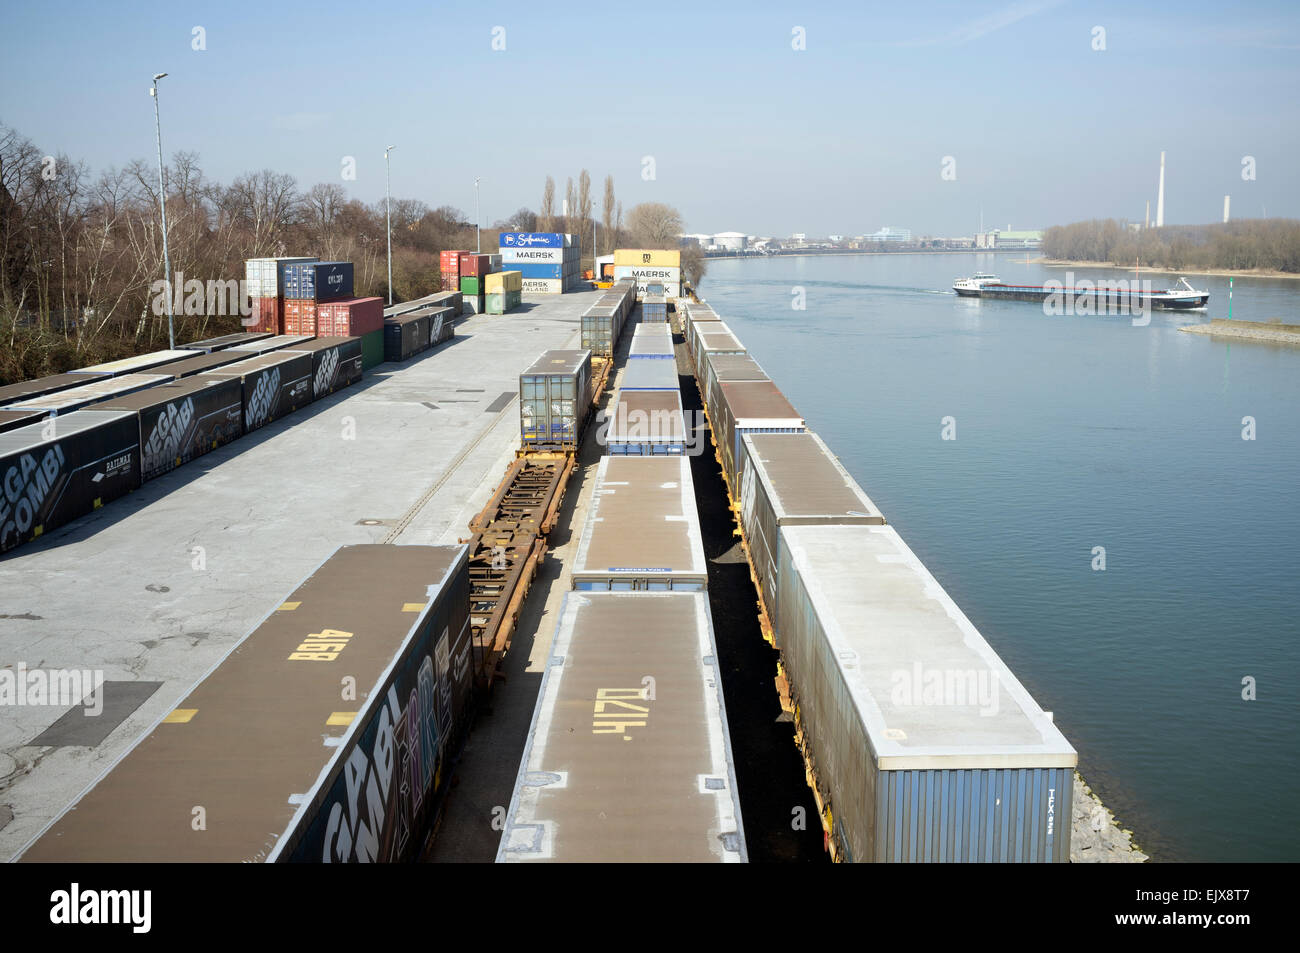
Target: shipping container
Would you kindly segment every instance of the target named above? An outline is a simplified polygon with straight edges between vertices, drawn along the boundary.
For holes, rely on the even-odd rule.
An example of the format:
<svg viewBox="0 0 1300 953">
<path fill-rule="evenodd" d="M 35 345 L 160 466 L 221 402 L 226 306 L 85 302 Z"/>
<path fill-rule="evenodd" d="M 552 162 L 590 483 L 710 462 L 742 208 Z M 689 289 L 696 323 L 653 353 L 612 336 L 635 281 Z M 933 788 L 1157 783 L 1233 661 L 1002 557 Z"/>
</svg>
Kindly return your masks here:
<svg viewBox="0 0 1300 953">
<path fill-rule="evenodd" d="M 363 371 L 371 369 L 384 362 L 384 354 L 383 331 L 380 329 L 361 336 L 362 366 Z"/>
<path fill-rule="evenodd" d="M 329 302 L 322 302 L 317 305 L 316 334 L 328 337 L 360 336 L 382 329 L 384 320 L 382 299 L 375 297 L 347 299 Z"/>
<path fill-rule="evenodd" d="M 562 280 L 566 275 L 566 266 L 562 264 L 530 263 L 514 263 L 511 267 L 519 272 L 524 280 Z"/>
<path fill-rule="evenodd" d="M 462 255 L 468 255 L 473 253 L 465 250 L 442 250 L 439 257 L 440 271 L 443 275 L 450 275 L 458 279 L 460 275 L 460 259 Z"/>
<path fill-rule="evenodd" d="M 276 297 L 260 297 L 252 299 L 251 312 L 247 319 L 240 322 L 253 331 L 274 334 L 282 333 L 284 329 L 283 299 Z"/>
<path fill-rule="evenodd" d="M 157 371 L 175 380 L 191 376 L 247 358 L 248 352 L 236 351 L 228 348 L 220 351 L 195 354 L 192 357 L 160 366 Z"/>
<path fill-rule="evenodd" d="M 312 400 L 319 399 L 360 380 L 363 372 L 363 360 L 362 339 L 354 337 L 331 337 L 312 340 L 295 346 L 283 353 L 308 354 L 312 356 Z"/>
<path fill-rule="evenodd" d="M 779 528 L 796 525 L 884 525 L 884 516 L 817 434 L 808 432 L 789 434 L 745 434 L 741 441 L 741 460 L 738 467 L 739 519 L 761 596 L 772 621 L 778 616 L 776 574 L 779 559 Z"/>
<path fill-rule="evenodd" d="M 561 249 L 575 247 L 573 235 L 561 233 L 520 232 L 502 232 L 499 237 L 499 247 L 504 251 L 511 248 L 557 248 Z"/>
<path fill-rule="evenodd" d="M 427 332 L 428 337 L 425 347 L 434 347 L 454 337 L 455 311 L 452 307 L 438 305 L 430 307 L 409 315 L 429 318 Z"/>
<path fill-rule="evenodd" d="M 208 353 L 251 343 L 271 337 L 272 332 L 264 332 L 251 331 L 247 332 L 237 332 L 182 345 L 178 345 L 178 349 Z"/>
<path fill-rule="evenodd" d="M 458 289 L 450 291 L 444 291 L 428 296 L 428 306 L 436 308 L 447 307 L 452 308 L 454 315 L 458 316 L 462 313 L 462 297 Z"/>
<path fill-rule="evenodd" d="M 482 277 L 489 273 L 489 255 L 480 253 L 465 252 L 460 254 L 459 263 L 459 274 L 462 280 L 467 277 Z"/>
<path fill-rule="evenodd" d="M 668 322 L 667 299 L 661 295 L 647 294 L 642 299 L 642 322 Z"/>
<path fill-rule="evenodd" d="M 390 363 L 400 363 L 428 349 L 430 318 L 426 315 L 404 315 L 399 317 L 386 318 L 384 322 L 384 361 Z"/>
<path fill-rule="evenodd" d="M 607 453 L 615 455 L 677 455 L 687 453 L 685 425 L 679 390 L 619 390 L 608 411 L 602 429 L 603 443 Z"/>
<path fill-rule="evenodd" d="M 510 312 L 522 305 L 522 291 L 506 291 L 499 293 L 489 293 L 485 295 L 485 314 L 502 315 Z"/>
<path fill-rule="evenodd" d="M 580 319 L 580 343 L 583 348 L 591 350 L 594 356 L 608 357 L 613 354 L 621 335 L 624 319 L 620 309 L 614 306 L 606 306 L 598 303 L 587 310 Z"/>
<path fill-rule="evenodd" d="M 195 377 L 164 384 L 104 403 L 104 410 L 130 411 L 138 417 L 141 481 L 148 481 L 238 438 L 243 434 L 243 405 L 241 384 L 238 378 Z"/>
<path fill-rule="evenodd" d="M 587 350 L 547 350 L 520 377 L 520 422 L 521 442 L 527 447 L 572 450 L 580 444 L 584 425 L 591 407 L 591 352 Z"/>
<path fill-rule="evenodd" d="M 485 297 L 483 294 L 469 294 L 461 292 L 462 304 L 462 314 L 483 314 L 486 308 Z"/>
<path fill-rule="evenodd" d="M 698 335 L 705 330 L 716 330 L 718 326 L 724 326 L 720 317 L 711 311 L 691 309 L 687 313 L 684 328 L 684 337 L 693 362 L 698 366 L 699 360 L 699 348 Z"/>
<path fill-rule="evenodd" d="M 138 424 L 134 415 L 128 412 L 83 410 L 0 434 L 0 552 L 7 552 L 136 489 L 140 484 Z"/>
<path fill-rule="evenodd" d="M 210 371 L 198 378 L 236 378 L 241 380 L 244 432 L 249 433 L 312 402 L 312 358 L 310 354 L 293 351 L 273 351 Z"/>
<path fill-rule="evenodd" d="M 822 796 L 831 806 L 833 843 L 842 859 L 863 862 L 1069 862 L 1072 779 L 1078 756 L 1053 723 L 891 526 L 783 526 L 777 578 L 780 593 L 777 638 Z"/>
<path fill-rule="evenodd" d="M 719 383 L 737 381 L 762 381 L 771 379 L 749 354 L 712 353 L 706 358 L 702 374 L 697 379 L 700 394 L 706 409 L 713 407 L 720 398 Z"/>
<path fill-rule="evenodd" d="M 718 398 L 709 410 L 709 417 L 727 486 L 734 500 L 739 492 L 735 465 L 740 453 L 740 441 L 745 433 L 798 433 L 805 429 L 804 421 L 772 381 L 737 381 L 718 384 Z"/>
<path fill-rule="evenodd" d="M 97 376 L 118 376 L 145 371 L 175 361 L 194 356 L 190 352 L 182 350 L 163 350 L 134 356 L 74 370 L 69 373 L 76 374 L 89 374 Z"/>
<path fill-rule="evenodd" d="M 660 360 L 629 360 L 625 364 L 619 386 L 624 391 L 641 390 L 667 390 L 680 391 L 680 382 L 675 362 Z"/>
<path fill-rule="evenodd" d="M 522 291 L 522 273 L 517 270 L 508 270 L 487 274 L 484 286 L 486 294 L 501 293 L 511 291 L 518 292 Z"/>
<path fill-rule="evenodd" d="M 478 295 L 484 293 L 484 280 L 477 277 L 464 276 L 460 280 L 459 287 L 462 295 L 469 296 Z"/>
<path fill-rule="evenodd" d="M 249 356 L 290 348 L 295 348 L 314 339 L 314 335 L 286 335 L 271 336 L 245 344 L 233 346 L 230 350 Z"/>
<path fill-rule="evenodd" d="M 570 592 L 565 595 L 498 849 L 497 862 L 745 862 L 747 853 L 708 599 L 703 592 Z"/>
<path fill-rule="evenodd" d="M 473 706 L 468 567 L 466 546 L 369 545 L 341 546 L 242 638 L 171 711 L 145 733 L 26 848 L 21 859 L 30 862 L 401 862 L 419 858 Z M 356 684 L 355 702 L 340 697 L 340 678 Z M 196 827 L 190 823 L 195 805 L 203 805 L 209 823 Z"/>
<path fill-rule="evenodd" d="M 7 405 L 8 409 L 41 411 L 51 416 L 67 414 L 89 407 L 111 398 L 125 395 L 174 379 L 163 373 L 137 373 L 108 378 L 89 378 L 89 382 L 79 387 L 68 389 Z"/>
<path fill-rule="evenodd" d="M 354 263 L 347 261 L 317 262 L 289 264 L 284 267 L 284 284 L 282 294 L 286 302 L 290 299 L 324 301 L 353 298 Z"/>
<path fill-rule="evenodd" d="M 283 257 L 279 258 L 246 259 L 245 267 L 248 296 L 252 298 L 275 298 L 285 296 L 284 287 L 284 273 L 286 265 L 316 262 L 320 259 L 313 257 Z"/>
<path fill-rule="evenodd" d="M 573 589 L 587 591 L 704 591 L 707 587 L 707 571 L 689 461 L 685 456 L 604 456 L 598 465 L 594 490 L 571 568 Z"/>
<path fill-rule="evenodd" d="M 633 329 L 633 336 L 628 355 L 629 359 L 672 359 L 676 356 L 671 332 L 666 323 L 638 323 Z"/>
<path fill-rule="evenodd" d="M 647 267 L 680 269 L 680 250 L 636 249 L 616 249 L 614 253 L 614 263 L 616 270 L 621 267 Z"/>
<path fill-rule="evenodd" d="M 723 354 L 738 355 L 746 353 L 746 348 L 724 323 L 719 322 L 715 324 L 704 324 L 696 326 L 695 337 L 695 368 L 697 378 L 702 378 L 707 358 L 711 354 Z"/>
<path fill-rule="evenodd" d="M 561 264 L 577 258 L 577 250 L 570 248 L 548 248 L 544 247 L 526 248 L 503 247 L 501 253 L 502 263 L 508 266 L 520 264 Z"/>
<path fill-rule="evenodd" d="M 97 379 L 107 379 L 110 375 L 90 375 L 83 373 L 64 373 L 18 382 L 0 387 L 0 407 L 23 401 L 29 401 L 42 396 L 85 385 Z"/>
<path fill-rule="evenodd" d="M 297 335 L 314 336 L 316 332 L 316 314 L 317 302 L 312 299 L 285 299 L 283 303 L 283 333 L 289 335 Z"/>
<path fill-rule="evenodd" d="M 0 408 L 0 433 L 6 432 L 46 420 L 51 418 L 47 412 L 33 409 L 21 410 L 15 410 L 7 408 Z"/>
<path fill-rule="evenodd" d="M 561 294 L 567 290 L 564 279 L 536 279 L 522 278 L 522 291 L 526 294 Z"/>
</svg>

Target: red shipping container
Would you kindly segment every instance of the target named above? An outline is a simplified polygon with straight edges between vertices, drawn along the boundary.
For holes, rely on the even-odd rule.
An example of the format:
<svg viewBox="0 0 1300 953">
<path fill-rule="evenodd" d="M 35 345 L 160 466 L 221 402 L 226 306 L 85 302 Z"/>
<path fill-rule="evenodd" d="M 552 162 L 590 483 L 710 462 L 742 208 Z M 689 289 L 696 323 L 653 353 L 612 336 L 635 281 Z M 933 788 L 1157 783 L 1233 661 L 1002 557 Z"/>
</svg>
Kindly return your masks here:
<svg viewBox="0 0 1300 953">
<path fill-rule="evenodd" d="M 251 299 L 252 309 L 251 315 L 243 320 L 250 323 L 245 324 L 245 330 L 256 332 L 267 332 L 277 335 L 283 333 L 281 299 L 277 297 L 260 297 Z"/>
<path fill-rule="evenodd" d="M 340 337 L 359 336 L 384 328 L 383 301 L 378 296 L 318 303 L 316 307 L 316 333 L 322 337 L 336 336 Z"/>
<path fill-rule="evenodd" d="M 489 256 L 485 254 L 479 254 L 466 252 L 460 254 L 460 264 L 459 273 L 460 277 L 485 277 L 489 272 Z"/>
<path fill-rule="evenodd" d="M 281 333 L 296 335 L 316 335 L 316 314 L 317 304 L 314 299 L 291 299 L 285 298 L 284 306 L 283 329 Z"/>
<path fill-rule="evenodd" d="M 441 281 L 440 291 L 454 291 L 459 290 L 459 276 L 455 273 L 443 272 L 440 277 Z"/>
<path fill-rule="evenodd" d="M 440 252 L 440 273 L 452 275 L 458 279 L 460 275 L 459 266 L 460 255 L 469 253 L 456 250 L 444 250 Z"/>
</svg>

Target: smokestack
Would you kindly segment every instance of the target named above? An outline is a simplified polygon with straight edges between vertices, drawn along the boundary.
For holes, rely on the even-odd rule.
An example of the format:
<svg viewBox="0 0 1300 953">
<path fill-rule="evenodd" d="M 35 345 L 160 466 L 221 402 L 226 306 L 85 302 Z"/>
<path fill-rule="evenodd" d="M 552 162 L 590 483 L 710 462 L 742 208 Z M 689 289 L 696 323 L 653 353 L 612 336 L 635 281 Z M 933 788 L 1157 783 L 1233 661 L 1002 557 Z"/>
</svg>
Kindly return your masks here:
<svg viewBox="0 0 1300 953">
<path fill-rule="evenodd" d="M 1229 216 L 1230 196 L 1226 194 L 1224 198 L 1223 215 L 1223 223 L 1229 223 Z"/>
<path fill-rule="evenodd" d="M 1164 194 L 1165 172 L 1165 152 L 1161 151 L 1160 168 L 1159 187 L 1157 203 L 1156 228 L 1164 227 Z"/>
<path fill-rule="evenodd" d="M 1146 203 L 1146 208 L 1144 229 L 1150 229 L 1150 202 L 1148 199 Z"/>
</svg>

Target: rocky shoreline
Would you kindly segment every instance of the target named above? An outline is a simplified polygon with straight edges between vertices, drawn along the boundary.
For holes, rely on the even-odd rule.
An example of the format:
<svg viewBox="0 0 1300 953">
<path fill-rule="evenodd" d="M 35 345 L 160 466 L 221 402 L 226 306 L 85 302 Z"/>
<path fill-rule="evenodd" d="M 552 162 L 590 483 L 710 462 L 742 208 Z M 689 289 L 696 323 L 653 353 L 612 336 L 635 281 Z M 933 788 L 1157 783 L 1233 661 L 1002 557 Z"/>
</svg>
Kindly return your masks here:
<svg viewBox="0 0 1300 953">
<path fill-rule="evenodd" d="M 1150 859 L 1133 840 L 1132 832 L 1120 828 L 1113 815 L 1076 772 L 1074 776 L 1073 791 L 1072 829 L 1070 859 L 1071 863 L 1142 863 Z"/>
<path fill-rule="evenodd" d="M 1300 345 L 1300 327 L 1293 325 L 1274 324 L 1244 321 L 1229 321 L 1221 319 L 1216 319 L 1207 324 L 1187 326 L 1178 329 L 1185 332 L 1208 335 L 1214 337 L 1247 340 L 1276 344 Z"/>
</svg>

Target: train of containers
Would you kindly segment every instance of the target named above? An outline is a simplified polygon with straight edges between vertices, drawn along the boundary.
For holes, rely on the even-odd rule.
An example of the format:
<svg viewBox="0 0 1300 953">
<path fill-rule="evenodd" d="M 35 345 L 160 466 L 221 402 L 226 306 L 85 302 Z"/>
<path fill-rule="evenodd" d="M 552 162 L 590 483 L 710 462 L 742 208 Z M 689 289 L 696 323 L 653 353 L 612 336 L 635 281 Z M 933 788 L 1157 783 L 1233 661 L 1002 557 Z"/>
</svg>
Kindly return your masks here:
<svg viewBox="0 0 1300 953">
<path fill-rule="evenodd" d="M 684 456 L 604 455 L 571 571 L 572 588 L 564 597 L 498 850 L 497 862 L 744 862 L 747 852 L 707 589 L 708 576 L 689 460 Z M 674 369 L 655 333 L 626 361 L 624 376 Z M 532 370 L 554 367 L 567 396 L 577 392 L 585 351 L 575 360 L 564 352 L 544 354 Z M 531 413 L 520 420 L 525 446 L 540 414 Z"/>
<path fill-rule="evenodd" d="M 614 283 L 613 287 L 602 294 L 583 314 L 580 321 L 580 333 L 581 347 L 592 352 L 592 356 L 606 360 L 611 359 L 625 325 L 635 306 L 635 284 L 631 279 Z"/>
<path fill-rule="evenodd" d="M 314 258 L 263 258 L 246 260 L 245 267 L 249 295 L 253 302 L 253 330 L 284 334 L 330 337 L 360 337 L 364 367 L 368 369 L 382 362 L 384 349 L 382 300 L 377 297 L 357 298 L 353 296 L 353 264 L 344 261 L 324 262 Z"/>
<path fill-rule="evenodd" d="M 709 306 L 683 302 L 685 333 L 728 491 L 736 504 L 742 540 L 760 595 L 764 633 L 781 653 L 781 665 L 797 714 L 805 756 L 812 766 L 820 801 L 830 811 L 832 848 L 841 860 L 888 862 L 931 861 L 1068 862 L 1076 751 L 861 489 Z"/>
<path fill-rule="evenodd" d="M 0 388 L 0 552 L 6 552 L 134 490 L 144 483 L 362 378 L 362 342 L 356 337 L 317 338 L 249 332 L 199 342 L 173 351 L 156 352 Z"/>
<path fill-rule="evenodd" d="M 172 715 L 142 735 L 115 764 L 46 827 L 21 854 L 24 861 L 392 862 L 417 860 L 437 808 L 437 795 L 453 776 L 447 765 L 468 725 L 473 703 L 468 550 L 464 545 L 439 546 L 366 544 L 341 546 L 240 641 L 178 704 Z M 232 774 L 231 751 L 242 739 L 274 746 L 274 752 Z M 345 716 L 340 715 L 334 664 L 338 659 L 362 691 Z M 177 820 L 190 816 L 194 804 L 203 804 L 220 822 L 197 831 Z"/>
<path fill-rule="evenodd" d="M 680 250 L 634 249 L 617 249 L 614 253 L 614 281 L 625 279 L 635 280 L 638 300 L 645 297 L 650 285 L 662 286 L 661 296 L 675 300 L 681 296 Z"/>
<path fill-rule="evenodd" d="M 521 232 L 504 232 L 498 237 L 502 267 L 520 271 L 523 283 L 522 292 L 530 294 L 558 294 L 576 290 L 580 281 L 580 243 L 575 235 L 562 233 Z"/>
</svg>

